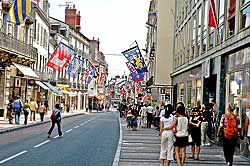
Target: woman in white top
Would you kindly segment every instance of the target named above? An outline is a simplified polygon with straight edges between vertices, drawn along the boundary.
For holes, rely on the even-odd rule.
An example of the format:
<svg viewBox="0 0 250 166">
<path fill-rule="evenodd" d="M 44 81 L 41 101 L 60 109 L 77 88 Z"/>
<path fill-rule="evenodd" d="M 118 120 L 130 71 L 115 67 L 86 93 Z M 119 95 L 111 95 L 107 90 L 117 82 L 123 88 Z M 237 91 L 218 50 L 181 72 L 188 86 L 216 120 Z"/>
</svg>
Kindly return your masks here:
<svg viewBox="0 0 250 166">
<path fill-rule="evenodd" d="M 173 125 L 177 125 L 176 126 L 177 131 L 175 135 L 176 135 L 176 140 L 174 146 L 175 146 L 176 158 L 178 165 L 179 166 L 184 166 L 184 162 L 186 157 L 186 147 L 188 144 L 188 127 L 189 121 L 188 123 L 188 118 L 186 117 L 184 104 L 182 102 L 178 102 L 176 108 L 176 115 L 177 119 L 175 121 Z M 181 154 L 182 156 L 179 155 Z"/>
<path fill-rule="evenodd" d="M 160 154 L 161 166 L 164 166 L 164 161 L 167 160 L 167 166 L 169 166 L 171 161 L 172 159 L 173 161 L 174 144 L 173 139 L 174 135 L 171 129 L 172 129 L 172 125 L 175 119 L 176 118 L 172 115 L 173 107 L 171 104 L 168 104 L 165 108 L 165 112 L 164 116 L 161 117 L 160 122 L 160 128 L 161 146 L 161 150 Z"/>
</svg>

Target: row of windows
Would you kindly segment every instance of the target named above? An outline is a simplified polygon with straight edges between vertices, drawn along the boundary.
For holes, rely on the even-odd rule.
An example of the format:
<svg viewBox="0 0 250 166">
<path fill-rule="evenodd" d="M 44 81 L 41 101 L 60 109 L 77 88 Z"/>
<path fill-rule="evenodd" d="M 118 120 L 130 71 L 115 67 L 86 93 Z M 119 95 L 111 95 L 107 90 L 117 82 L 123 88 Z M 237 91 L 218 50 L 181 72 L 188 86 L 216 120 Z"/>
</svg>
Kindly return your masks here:
<svg viewBox="0 0 250 166">
<path fill-rule="evenodd" d="M 48 33 L 46 29 L 39 23 L 37 23 L 36 19 L 34 25 L 33 23 L 34 27 L 34 40 L 39 44 L 46 49 L 48 49 Z"/>
<path fill-rule="evenodd" d="M 183 27 L 177 27 L 178 31 L 176 34 L 175 42 L 175 46 L 174 67 L 175 69 L 182 65 L 199 56 L 203 53 L 217 45 L 236 34 L 240 31 L 250 26 L 250 0 L 239 0 L 241 1 L 231 0 L 215 0 L 216 12 L 217 16 L 218 30 L 212 27 L 208 27 L 209 11 L 209 0 L 202 0 L 202 4 L 192 11 L 192 16 L 188 20 Z M 240 5 L 235 5 L 239 1 Z M 180 13 L 182 12 L 176 10 Z M 182 21 L 183 23 L 184 17 Z M 236 7 L 239 6 L 239 8 Z"/>
</svg>

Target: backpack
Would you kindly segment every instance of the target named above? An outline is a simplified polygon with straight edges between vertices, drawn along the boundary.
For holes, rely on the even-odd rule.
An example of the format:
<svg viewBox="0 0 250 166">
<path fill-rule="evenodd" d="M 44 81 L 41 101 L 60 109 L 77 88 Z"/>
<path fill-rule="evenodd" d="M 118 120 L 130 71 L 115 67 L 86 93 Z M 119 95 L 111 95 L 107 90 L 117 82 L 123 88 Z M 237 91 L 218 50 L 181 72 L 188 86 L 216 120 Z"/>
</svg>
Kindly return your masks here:
<svg viewBox="0 0 250 166">
<path fill-rule="evenodd" d="M 234 117 L 230 119 L 229 119 L 227 115 L 225 115 L 226 121 L 227 119 L 227 124 L 224 130 L 224 138 L 229 139 L 238 139 L 238 131 L 237 120 L 237 116 L 234 115 Z"/>
</svg>

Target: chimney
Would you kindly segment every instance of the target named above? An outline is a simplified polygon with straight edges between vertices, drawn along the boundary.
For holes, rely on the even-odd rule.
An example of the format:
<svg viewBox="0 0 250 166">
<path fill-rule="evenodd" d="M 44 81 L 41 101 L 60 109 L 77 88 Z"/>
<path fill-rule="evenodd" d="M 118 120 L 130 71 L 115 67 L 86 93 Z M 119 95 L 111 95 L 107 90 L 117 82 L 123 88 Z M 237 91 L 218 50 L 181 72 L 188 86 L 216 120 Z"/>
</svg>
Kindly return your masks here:
<svg viewBox="0 0 250 166">
<path fill-rule="evenodd" d="M 66 6 L 65 11 L 65 23 L 66 23 L 77 30 L 78 31 L 80 31 L 81 27 L 81 20 L 80 11 L 77 12 L 77 10 L 75 4 L 73 6 L 73 8 L 72 8 L 68 6 Z"/>
</svg>

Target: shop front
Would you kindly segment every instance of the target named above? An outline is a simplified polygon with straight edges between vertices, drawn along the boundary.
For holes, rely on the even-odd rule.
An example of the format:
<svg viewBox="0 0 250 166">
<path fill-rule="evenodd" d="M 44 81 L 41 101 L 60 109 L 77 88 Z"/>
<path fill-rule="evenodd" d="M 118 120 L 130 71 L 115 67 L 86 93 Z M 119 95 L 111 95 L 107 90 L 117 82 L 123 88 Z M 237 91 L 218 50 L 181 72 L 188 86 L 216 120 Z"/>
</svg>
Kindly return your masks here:
<svg viewBox="0 0 250 166">
<path fill-rule="evenodd" d="M 228 104 L 229 103 L 233 103 L 235 107 L 234 113 L 239 116 L 240 120 L 241 128 L 243 128 L 246 116 L 246 112 L 250 111 L 250 48 L 246 48 L 244 49 L 239 51 L 235 53 L 230 54 L 226 59 L 227 68 L 226 71 L 226 100 L 225 102 L 227 106 Z M 241 152 L 246 155 L 250 156 L 250 149 L 248 149 L 249 144 L 250 143 L 247 143 L 248 145 L 244 144 L 241 144 Z"/>
</svg>

